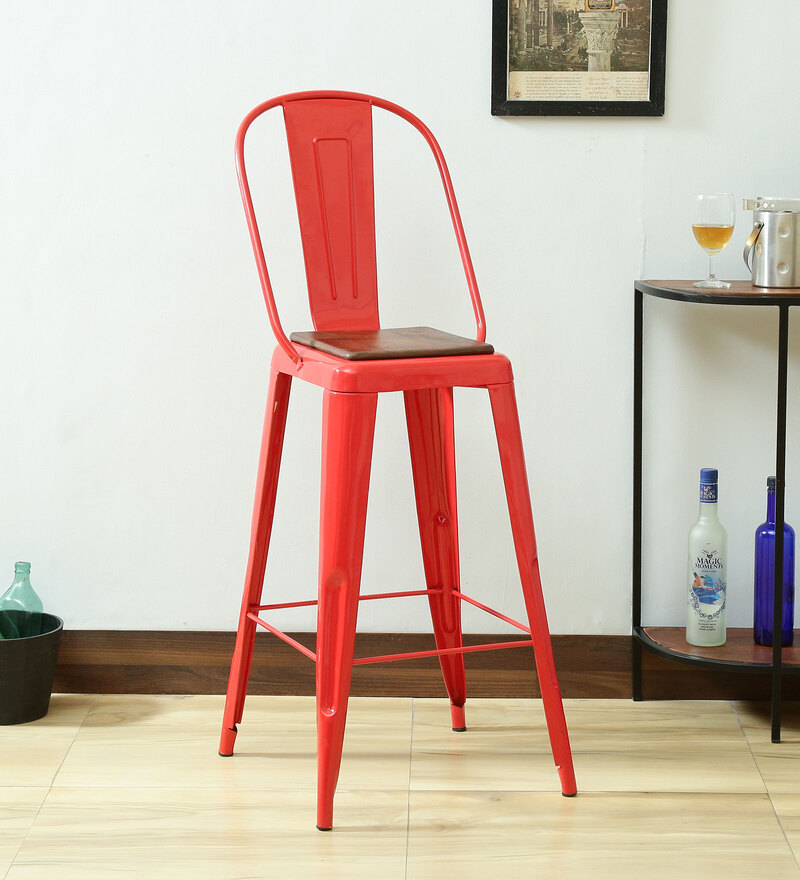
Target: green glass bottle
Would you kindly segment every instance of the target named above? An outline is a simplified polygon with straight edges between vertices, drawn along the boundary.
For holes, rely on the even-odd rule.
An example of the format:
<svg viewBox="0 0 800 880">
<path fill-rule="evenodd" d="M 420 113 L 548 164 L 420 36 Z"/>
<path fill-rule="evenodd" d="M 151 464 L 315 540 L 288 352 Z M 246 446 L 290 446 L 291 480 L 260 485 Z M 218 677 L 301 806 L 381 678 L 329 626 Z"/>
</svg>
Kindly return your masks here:
<svg viewBox="0 0 800 880">
<path fill-rule="evenodd" d="M 30 583 L 30 562 L 16 562 L 14 581 L 10 587 L 0 598 L 0 636 L 5 639 L 20 638 L 40 635 L 43 604 Z"/>
</svg>

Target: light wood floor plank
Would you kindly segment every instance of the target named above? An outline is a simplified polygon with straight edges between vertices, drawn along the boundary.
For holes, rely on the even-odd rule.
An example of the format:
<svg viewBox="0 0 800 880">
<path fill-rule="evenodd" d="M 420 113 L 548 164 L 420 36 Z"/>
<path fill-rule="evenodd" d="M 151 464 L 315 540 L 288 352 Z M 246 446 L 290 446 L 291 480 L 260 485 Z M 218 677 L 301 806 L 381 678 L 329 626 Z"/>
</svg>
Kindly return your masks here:
<svg viewBox="0 0 800 880">
<path fill-rule="evenodd" d="M 796 793 L 782 794 L 770 794 L 773 807 L 781 823 L 788 841 L 796 856 L 800 861 L 800 784 Z"/>
<path fill-rule="evenodd" d="M 545 792 L 412 792 L 410 804 L 410 830 L 407 880 L 439 880 L 446 865 L 447 876 L 478 880 L 500 875 L 557 878 L 561 880 L 616 880 L 640 876 L 658 880 L 696 880 L 768 877 L 772 880 L 797 880 L 800 872 L 766 795 L 643 793 L 585 794 L 568 800 Z"/>
<path fill-rule="evenodd" d="M 25 787 L 17 788 L 3 785 L 0 789 L 0 876 L 3 876 L 12 863 L 33 823 L 48 792 L 47 787 Z"/>
<path fill-rule="evenodd" d="M 301 880 L 335 877 L 380 878 L 403 880 L 405 868 L 407 817 L 407 792 L 357 791 L 340 790 L 337 794 L 337 822 L 341 824 L 341 833 L 321 833 L 314 826 L 315 797 L 312 791 L 257 791 L 246 789 L 126 789 L 53 789 L 17 857 L 9 877 L 106 878 L 129 877 L 168 878 L 294 878 Z"/>
<path fill-rule="evenodd" d="M 53 695 L 48 715 L 38 721 L 19 725 L 0 726 L 0 786 L 27 787 L 50 786 L 95 699 L 91 696 Z"/>
<path fill-rule="evenodd" d="M 247 700 L 244 719 L 239 729 L 234 757 L 221 758 L 217 752 L 224 700 L 220 697 L 126 696 L 98 697 L 54 783 L 57 787 L 192 787 L 314 790 L 316 786 L 316 730 L 313 697 L 252 697 Z M 340 782 L 343 787 L 407 790 L 408 786 L 412 703 L 410 698 L 352 698 L 349 707 Z"/>
<path fill-rule="evenodd" d="M 794 795 L 800 793 L 800 705 L 790 703 L 785 705 L 782 715 L 781 743 L 771 743 L 771 718 L 769 703 L 735 703 L 734 707 L 750 749 L 770 795 Z"/>
<path fill-rule="evenodd" d="M 579 791 L 688 791 L 764 793 L 765 788 L 729 702 L 653 702 L 570 700 L 565 702 Z M 533 700 L 476 700 L 467 702 L 467 732 L 453 734 L 447 722 L 447 703 L 417 700 L 415 706 L 411 788 L 415 790 L 475 790 L 480 789 L 560 791 L 540 702 Z M 709 761 L 709 745 L 712 741 L 714 759 Z"/>
</svg>

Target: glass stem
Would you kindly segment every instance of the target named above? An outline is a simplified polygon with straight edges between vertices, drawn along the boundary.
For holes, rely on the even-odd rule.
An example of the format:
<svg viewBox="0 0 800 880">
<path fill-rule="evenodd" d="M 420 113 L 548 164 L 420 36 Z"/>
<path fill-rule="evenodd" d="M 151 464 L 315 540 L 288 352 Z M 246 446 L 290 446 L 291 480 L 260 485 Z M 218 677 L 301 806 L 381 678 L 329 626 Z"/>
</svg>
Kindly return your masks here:
<svg viewBox="0 0 800 880">
<path fill-rule="evenodd" d="M 715 269 L 715 255 L 710 253 L 708 254 L 709 260 L 709 275 L 708 280 L 714 282 L 718 281 L 717 280 Z"/>
</svg>

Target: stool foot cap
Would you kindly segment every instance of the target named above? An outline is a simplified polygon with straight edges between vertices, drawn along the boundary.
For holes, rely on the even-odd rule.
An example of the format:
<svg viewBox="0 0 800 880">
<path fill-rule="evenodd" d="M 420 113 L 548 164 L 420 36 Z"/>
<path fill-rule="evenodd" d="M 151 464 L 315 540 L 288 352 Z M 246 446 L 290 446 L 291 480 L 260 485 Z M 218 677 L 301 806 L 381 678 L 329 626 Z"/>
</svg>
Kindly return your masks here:
<svg viewBox="0 0 800 880">
<path fill-rule="evenodd" d="M 219 755 L 223 757 L 229 757 L 233 755 L 235 742 L 238 730 L 235 726 L 234 728 L 223 728 L 220 740 L 219 751 Z"/>
<path fill-rule="evenodd" d="M 454 727 L 452 728 L 453 732 L 464 732 L 468 729 L 465 727 Z"/>
<path fill-rule="evenodd" d="M 558 773 L 560 778 L 562 794 L 567 797 L 573 797 L 577 792 L 577 787 L 573 768 L 571 764 L 563 766 L 557 766 Z"/>
<path fill-rule="evenodd" d="M 326 827 L 322 827 L 318 825 L 316 826 L 318 831 L 327 832 L 332 830 L 332 826 Z"/>
<path fill-rule="evenodd" d="M 462 731 L 466 730 L 465 710 L 464 705 L 458 706 L 451 703 L 451 726 L 454 731 Z"/>
</svg>

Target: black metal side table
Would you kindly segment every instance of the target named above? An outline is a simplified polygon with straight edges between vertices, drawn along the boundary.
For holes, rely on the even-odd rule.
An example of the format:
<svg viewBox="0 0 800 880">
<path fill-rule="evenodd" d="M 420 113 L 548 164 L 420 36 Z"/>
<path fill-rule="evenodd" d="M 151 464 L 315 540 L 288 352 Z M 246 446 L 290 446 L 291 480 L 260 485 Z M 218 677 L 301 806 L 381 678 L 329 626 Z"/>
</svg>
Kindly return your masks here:
<svg viewBox="0 0 800 880">
<path fill-rule="evenodd" d="M 632 596 L 633 662 L 633 700 L 642 700 L 642 648 L 676 662 L 697 666 L 771 675 L 772 714 L 772 742 L 780 742 L 782 677 L 783 673 L 800 672 L 800 648 L 797 644 L 781 649 L 780 638 L 773 638 L 773 648 L 754 645 L 751 628 L 729 628 L 727 644 L 720 647 L 704 648 L 688 645 L 683 627 L 643 627 L 641 619 L 642 578 L 643 356 L 644 298 L 649 296 L 689 303 L 732 305 L 773 306 L 779 309 L 777 389 L 776 492 L 776 522 L 773 633 L 781 633 L 784 528 L 788 341 L 789 308 L 800 305 L 800 289 L 757 288 L 748 282 L 734 282 L 728 290 L 695 289 L 691 281 L 636 281 L 635 285 L 634 342 L 634 451 L 633 474 L 633 573 Z"/>
</svg>

